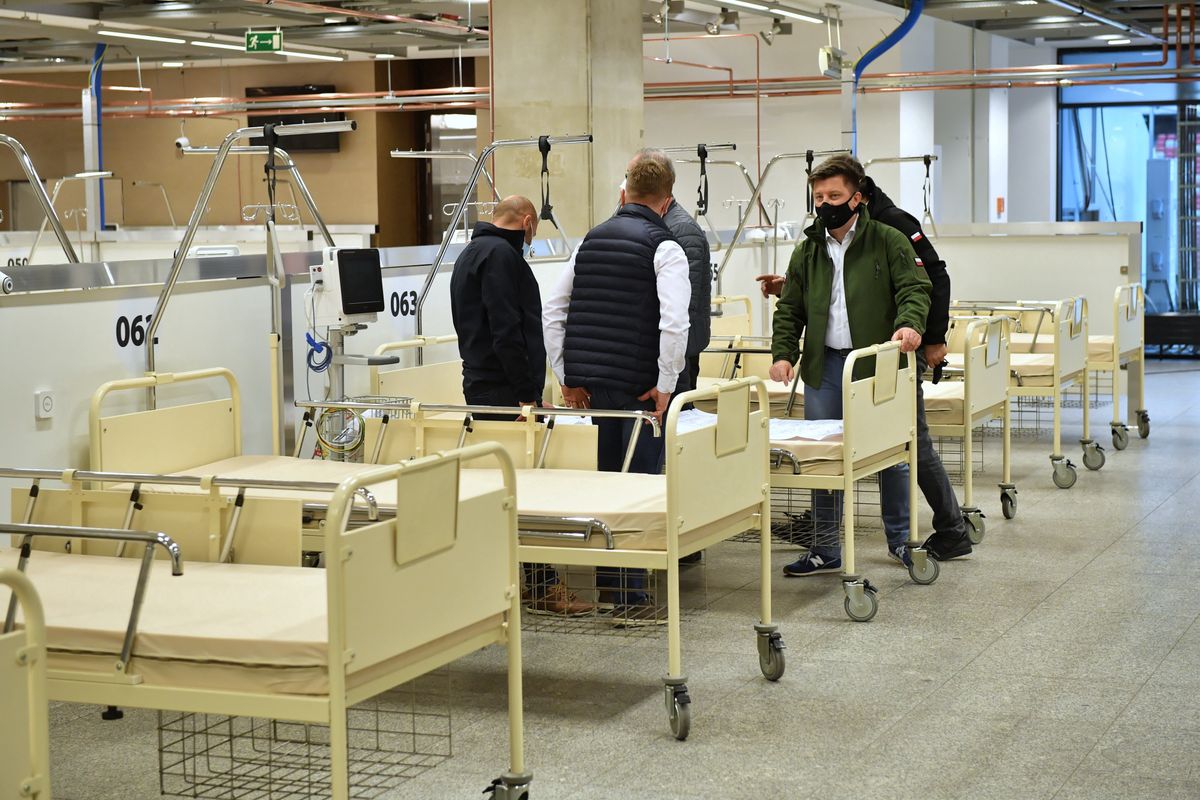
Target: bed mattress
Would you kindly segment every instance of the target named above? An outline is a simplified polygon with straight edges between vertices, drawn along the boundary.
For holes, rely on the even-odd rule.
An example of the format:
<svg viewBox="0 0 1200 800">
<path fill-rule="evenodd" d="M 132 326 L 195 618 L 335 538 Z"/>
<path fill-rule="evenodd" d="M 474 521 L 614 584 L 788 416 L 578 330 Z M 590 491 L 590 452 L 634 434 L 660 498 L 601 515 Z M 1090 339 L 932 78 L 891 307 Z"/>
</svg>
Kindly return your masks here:
<svg viewBox="0 0 1200 800">
<path fill-rule="evenodd" d="M 328 692 L 325 570 L 303 568 L 186 562 L 184 576 L 171 576 L 168 562 L 154 561 L 129 668 L 145 685 L 266 694 L 322 695 Z M 81 670 L 109 676 L 122 647 L 140 560 L 38 551 L 26 567 L 45 608 L 51 669 Z M 351 688 L 437 651 L 440 643 L 435 642 L 350 675 Z M 467 637 L 500 626 L 500 617 L 478 623 L 460 634 Z M 18 554 L 15 549 L 1 549 L 0 568 L 15 568 Z M 0 590 L 0 602 L 7 604 L 8 590 Z"/>
<path fill-rule="evenodd" d="M 1010 369 L 1014 377 L 1010 384 L 1014 387 L 1049 387 L 1053 385 L 1055 366 L 1053 354 L 1046 354 L 1010 353 Z M 1074 376 L 1064 376 L 1064 384 Z"/>
<path fill-rule="evenodd" d="M 539 470 L 517 470 L 518 512 L 523 515 L 559 517 L 590 517 L 603 521 L 614 534 L 618 549 L 663 550 L 666 546 L 666 480 L 664 475 L 653 475 L 543 469 Z M 302 459 L 277 456 L 241 456 L 192 468 L 178 474 L 297 481 L 339 482 L 349 476 L 375 467 L 371 465 Z M 499 469 L 463 469 L 460 474 L 460 498 L 468 498 L 492 492 L 503 484 Z M 252 490 L 257 495 L 296 498 L 311 502 L 328 502 L 329 493 L 293 490 Z M 370 487 L 381 509 L 394 509 L 396 504 L 394 483 L 388 482 Z M 196 487 L 153 487 L 160 490 L 197 492 Z M 589 546 L 565 539 L 562 544 L 572 546 Z M 603 546 L 602 540 L 592 539 L 590 546 Z M 737 512 L 731 518 L 745 516 L 746 512 Z"/>
<path fill-rule="evenodd" d="M 1010 335 L 1010 346 L 1012 354 L 1025 353 L 1052 354 L 1054 346 L 1054 337 L 1047 335 L 1039 335 L 1035 346 L 1033 333 L 1015 333 Z M 1111 355 L 1114 337 L 1110 335 L 1088 335 L 1088 361 L 1100 361 L 1107 360 Z"/>
<path fill-rule="evenodd" d="M 765 380 L 770 402 L 772 416 L 782 416 L 791 393 L 791 385 L 771 380 Z M 792 413 L 792 417 L 803 417 L 804 395 L 802 386 L 796 392 Z M 706 389 L 728 381 L 724 379 L 701 376 L 698 380 L 698 389 Z M 717 407 L 715 398 L 696 402 L 695 407 L 708 413 L 716 413 Z M 756 400 L 756 395 L 752 390 L 751 395 L 752 405 Z"/>
</svg>

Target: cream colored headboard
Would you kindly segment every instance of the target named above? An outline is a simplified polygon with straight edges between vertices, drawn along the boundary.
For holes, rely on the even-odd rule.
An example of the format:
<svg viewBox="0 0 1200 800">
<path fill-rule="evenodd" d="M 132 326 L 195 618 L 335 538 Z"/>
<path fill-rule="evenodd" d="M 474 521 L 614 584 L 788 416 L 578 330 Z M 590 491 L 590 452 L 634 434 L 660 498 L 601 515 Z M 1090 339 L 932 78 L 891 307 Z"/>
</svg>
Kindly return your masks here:
<svg viewBox="0 0 1200 800">
<path fill-rule="evenodd" d="M 97 389 L 92 398 L 89 417 L 91 469 L 99 471 L 159 473 L 168 474 L 239 455 L 243 452 L 240 410 L 240 389 L 232 372 L 222 367 L 182 373 L 159 373 L 152 376 L 108 382 Z M 229 386 L 230 397 L 222 399 L 167 407 L 106 417 L 101 414 L 104 401 L 111 394 L 207 379 L 224 379 Z"/>
</svg>

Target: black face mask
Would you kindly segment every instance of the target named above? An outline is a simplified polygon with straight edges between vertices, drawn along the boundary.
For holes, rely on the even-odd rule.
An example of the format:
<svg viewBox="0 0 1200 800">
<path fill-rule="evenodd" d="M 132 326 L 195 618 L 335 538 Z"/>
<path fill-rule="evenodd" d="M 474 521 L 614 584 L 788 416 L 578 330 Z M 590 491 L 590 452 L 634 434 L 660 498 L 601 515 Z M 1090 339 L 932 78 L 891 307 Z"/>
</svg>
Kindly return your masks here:
<svg viewBox="0 0 1200 800">
<path fill-rule="evenodd" d="M 852 209 L 848 200 L 844 203 L 837 205 L 827 202 L 815 208 L 817 216 L 825 225 L 827 230 L 835 230 L 847 224 L 857 211 L 857 207 Z"/>
</svg>

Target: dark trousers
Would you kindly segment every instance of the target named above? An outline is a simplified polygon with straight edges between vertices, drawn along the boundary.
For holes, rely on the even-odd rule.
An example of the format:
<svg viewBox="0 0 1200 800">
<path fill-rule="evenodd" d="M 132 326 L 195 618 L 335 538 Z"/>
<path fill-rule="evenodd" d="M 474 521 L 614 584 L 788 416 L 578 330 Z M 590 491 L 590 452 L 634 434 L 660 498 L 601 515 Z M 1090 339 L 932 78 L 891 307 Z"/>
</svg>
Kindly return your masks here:
<svg viewBox="0 0 1200 800">
<path fill-rule="evenodd" d="M 517 391 L 507 386 L 484 389 L 463 390 L 467 405 L 519 407 L 521 401 L 517 396 Z M 541 599 L 546 593 L 547 589 L 557 583 L 559 579 L 556 570 L 548 564 L 523 564 L 525 586 L 534 599 Z M 516 421 L 518 415 L 486 414 L 474 414 L 474 419 L 482 421 Z"/>
<path fill-rule="evenodd" d="M 685 358 L 685 365 L 683 370 L 679 376 L 674 394 L 678 394 L 695 389 L 697 386 L 700 369 L 700 354 L 695 355 L 690 355 Z"/>
<path fill-rule="evenodd" d="M 918 485 L 933 513 L 933 525 L 935 533 L 956 537 L 967 536 L 966 526 L 959 503 L 943 464 L 933 445 L 926 419 L 921 383 L 919 379 L 917 389 Z M 928 368 L 922 348 L 916 352 L 919 374 L 923 374 Z M 964 456 L 965 469 L 972 469 L 972 456 L 967 452 Z"/>
<path fill-rule="evenodd" d="M 598 428 L 598 466 L 600 471 L 616 472 L 621 470 L 630 438 L 635 424 L 646 425 L 635 420 L 609 419 L 594 417 L 593 422 Z M 598 589 L 616 592 L 618 604 L 645 605 L 649 601 L 646 592 L 646 570 L 621 568 L 596 568 L 596 580 Z M 658 474 L 662 471 L 665 455 L 665 437 L 655 438 L 647 425 L 641 432 L 629 470 L 630 473 Z M 591 404 L 593 409 L 618 410 L 653 410 L 653 401 L 640 401 L 634 394 L 599 388 L 591 390 Z"/>
</svg>

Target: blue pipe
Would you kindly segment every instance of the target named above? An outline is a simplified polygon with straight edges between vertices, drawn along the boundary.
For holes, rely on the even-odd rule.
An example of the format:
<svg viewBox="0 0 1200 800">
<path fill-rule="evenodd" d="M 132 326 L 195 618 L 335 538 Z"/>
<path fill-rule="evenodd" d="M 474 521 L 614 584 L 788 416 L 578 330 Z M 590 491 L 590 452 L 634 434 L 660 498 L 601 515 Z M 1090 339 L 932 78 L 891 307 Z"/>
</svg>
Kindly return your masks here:
<svg viewBox="0 0 1200 800">
<path fill-rule="evenodd" d="M 854 72 L 854 125 L 852 150 L 857 154 L 857 125 L 856 112 L 859 81 L 867 67 L 879 57 L 889 50 L 908 34 L 917 22 L 923 11 L 925 0 L 914 0 L 907 16 L 895 30 L 872 48 L 857 62 Z"/>
<path fill-rule="evenodd" d="M 101 94 L 102 76 L 102 66 L 107 47 L 107 44 L 97 44 L 93 56 L 93 62 L 90 89 L 94 97 L 96 111 L 98 160 L 97 169 L 102 171 L 104 167 Z M 105 193 L 103 179 L 99 179 L 99 205 L 100 221 L 99 230 L 104 230 L 106 222 L 105 209 Z"/>
</svg>

